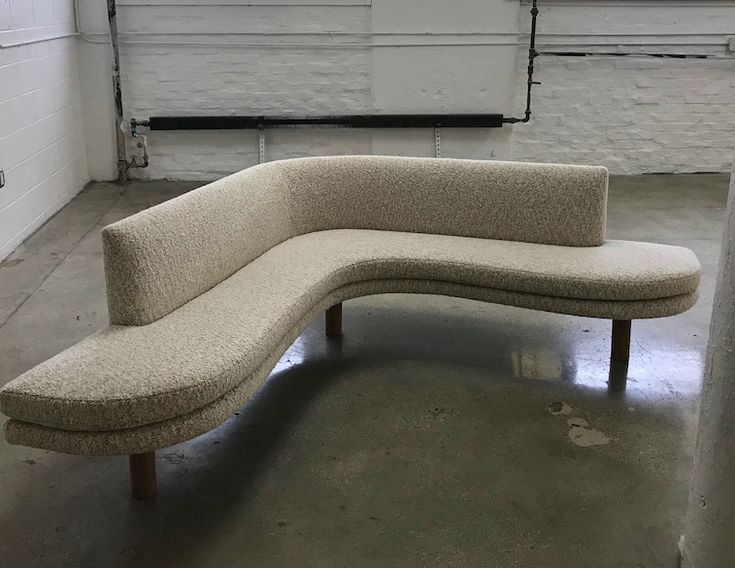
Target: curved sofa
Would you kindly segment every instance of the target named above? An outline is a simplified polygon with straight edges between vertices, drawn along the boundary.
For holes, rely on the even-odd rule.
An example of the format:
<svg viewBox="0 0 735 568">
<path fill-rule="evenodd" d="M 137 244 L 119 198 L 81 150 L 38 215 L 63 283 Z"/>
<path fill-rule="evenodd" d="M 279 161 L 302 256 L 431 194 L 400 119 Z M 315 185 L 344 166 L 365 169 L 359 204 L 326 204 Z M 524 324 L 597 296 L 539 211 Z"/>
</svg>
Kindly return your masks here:
<svg viewBox="0 0 735 568">
<path fill-rule="evenodd" d="M 153 451 L 201 435 L 224 421 L 257 390 L 284 352 L 316 315 L 326 310 L 332 334 L 339 333 L 342 301 L 364 295 L 394 292 L 448 295 L 539 310 L 615 320 L 613 358 L 626 361 L 631 319 L 671 316 L 689 309 L 697 300 L 700 266 L 693 252 L 680 247 L 605 239 L 608 172 L 602 167 L 368 156 L 312 158 L 273 162 L 249 168 L 102 229 L 110 326 L 11 381 L 0 392 L 0 410 L 7 415 L 6 438 L 11 443 L 75 454 L 131 456 L 134 494 L 144 497 L 154 492 L 136 477 L 151 477 Z"/>
</svg>

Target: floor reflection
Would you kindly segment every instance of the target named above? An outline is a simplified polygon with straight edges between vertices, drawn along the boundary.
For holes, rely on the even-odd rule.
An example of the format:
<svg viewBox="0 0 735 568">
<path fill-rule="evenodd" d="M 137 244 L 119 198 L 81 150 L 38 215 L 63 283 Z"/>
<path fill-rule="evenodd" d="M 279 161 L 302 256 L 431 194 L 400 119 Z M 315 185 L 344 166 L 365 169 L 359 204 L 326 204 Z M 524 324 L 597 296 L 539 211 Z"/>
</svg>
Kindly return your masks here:
<svg viewBox="0 0 735 568">
<path fill-rule="evenodd" d="M 563 360 L 559 353 L 549 348 L 534 348 L 522 347 L 511 352 L 512 367 L 514 376 L 519 379 L 558 381 L 564 380 L 569 381 L 573 380 L 574 374 L 564 369 Z"/>
</svg>

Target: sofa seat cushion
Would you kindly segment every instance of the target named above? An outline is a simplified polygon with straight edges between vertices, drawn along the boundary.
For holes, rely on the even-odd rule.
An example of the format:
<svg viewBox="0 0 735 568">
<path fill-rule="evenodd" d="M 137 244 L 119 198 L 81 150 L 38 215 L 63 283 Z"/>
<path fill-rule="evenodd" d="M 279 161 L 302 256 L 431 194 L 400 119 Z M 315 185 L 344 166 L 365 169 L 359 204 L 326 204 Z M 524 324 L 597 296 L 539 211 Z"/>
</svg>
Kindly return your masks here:
<svg viewBox="0 0 735 568">
<path fill-rule="evenodd" d="M 416 292 L 431 292 L 431 281 L 437 282 L 437 294 L 445 290 L 447 283 L 550 297 L 608 302 L 652 301 L 696 293 L 700 267 L 692 252 L 678 247 L 611 240 L 599 247 L 565 247 L 447 236 L 364 230 L 331 230 L 294 237 L 274 247 L 213 288 L 164 317 L 146 326 L 112 326 L 95 334 L 9 383 L 0 393 L 0 411 L 17 420 L 71 431 L 105 431 L 139 427 L 183 415 L 209 404 L 237 386 L 265 361 L 311 309 L 333 291 L 356 282 L 393 279 L 421 283 Z"/>
</svg>

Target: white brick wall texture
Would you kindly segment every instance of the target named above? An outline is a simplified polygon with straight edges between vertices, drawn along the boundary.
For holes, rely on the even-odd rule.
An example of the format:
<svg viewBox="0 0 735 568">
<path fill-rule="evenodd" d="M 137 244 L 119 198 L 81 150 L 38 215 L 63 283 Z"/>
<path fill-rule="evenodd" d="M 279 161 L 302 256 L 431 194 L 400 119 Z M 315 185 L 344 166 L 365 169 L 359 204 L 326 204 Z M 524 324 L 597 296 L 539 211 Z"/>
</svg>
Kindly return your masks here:
<svg viewBox="0 0 735 568">
<path fill-rule="evenodd" d="M 119 0 L 125 118 L 167 114 L 310 114 L 392 112 L 499 112 L 520 115 L 524 105 L 528 5 L 507 0 L 458 0 L 450 10 L 442 0 L 291 0 L 287 1 L 255 0 L 152 2 Z M 727 171 L 735 137 L 735 61 L 726 44 L 735 33 L 735 2 L 715 0 L 687 3 L 676 0 L 543 0 L 537 47 L 542 51 L 707 53 L 719 59 L 686 59 L 541 56 L 537 61 L 537 78 L 544 83 L 534 90 L 532 123 L 488 131 L 461 130 L 443 131 L 444 156 L 603 164 L 616 173 Z M 0 190 L 0 259 L 73 196 L 88 179 L 90 170 L 105 178 L 114 167 L 113 122 L 109 93 L 109 51 L 103 2 L 80 0 L 83 30 L 102 43 L 83 43 L 74 37 L 36 41 L 74 33 L 72 0 L 0 0 L 0 45 L 22 45 L 0 48 L 0 166 L 6 170 L 7 186 Z M 150 132 L 150 167 L 133 174 L 156 179 L 213 179 L 257 163 L 257 132 L 208 132 Z M 433 140 L 431 131 L 370 131 L 335 129 L 286 129 L 267 131 L 267 159 L 337 153 L 394 153 L 432 156 Z M 83 53 L 84 69 L 79 70 L 78 53 Z M 78 73 L 86 89 L 80 94 Z M 95 156 L 90 169 L 85 156 Z"/>
<path fill-rule="evenodd" d="M 545 2 L 540 17 L 538 51 L 586 52 L 641 52 L 715 55 L 716 59 L 678 59 L 674 58 L 606 56 L 564 57 L 542 56 L 537 59 L 535 78 L 543 84 L 534 88 L 532 121 L 515 127 L 511 156 L 516 160 L 606 165 L 614 174 L 705 172 L 726 172 L 730 170 L 732 152 L 735 145 L 735 55 L 726 50 L 727 30 L 735 33 L 735 3 L 720 3 L 662 8 L 602 4 L 597 10 L 558 2 L 550 6 Z M 522 107 L 525 94 L 526 53 L 519 53 L 516 107 Z"/>
<path fill-rule="evenodd" d="M 210 6 L 192 1 L 185 7 L 121 5 L 120 27 L 126 45 L 122 48 L 123 88 L 127 118 L 167 114 L 314 114 L 386 112 L 497 112 L 519 116 L 525 104 L 526 34 L 530 26 L 527 2 L 523 2 L 516 22 L 507 4 L 463 0 L 455 18 L 440 1 L 422 4 L 378 2 L 303 1 L 291 6 L 270 5 L 264 0 L 233 6 Z M 735 57 L 726 48 L 729 35 L 735 34 L 735 3 L 714 0 L 690 5 L 674 0 L 653 3 L 649 1 L 545 0 L 540 13 L 539 50 L 610 52 L 708 53 L 722 59 L 705 60 L 616 57 L 539 57 L 536 78 L 544 83 L 534 90 L 532 122 L 501 132 L 445 132 L 444 155 L 536 161 L 604 164 L 614 173 L 727 171 L 735 137 Z M 151 178 L 208 179 L 257 163 L 257 135 L 252 132 L 154 132 L 149 135 L 151 168 L 133 174 Z M 384 132 L 304 129 L 268 132 L 268 159 L 304 155 L 398 151 L 409 154 L 432 155 L 431 133 Z M 462 52 L 462 47 L 308 48 L 309 42 L 412 42 L 418 40 L 428 43 L 480 42 L 480 46 L 467 47 L 466 57 L 445 58 L 442 54 Z M 507 57 L 516 58 L 515 76 L 506 77 L 498 59 Z M 390 66 L 389 60 L 403 61 L 404 71 Z M 476 11 L 479 18 L 466 18 L 467 11 Z"/>
<path fill-rule="evenodd" d="M 123 88 L 126 120 L 157 115 L 217 115 L 230 114 L 285 115 L 371 113 L 370 84 L 370 59 L 368 50 L 336 50 L 252 49 L 173 46 L 169 48 L 128 45 L 121 51 L 124 63 Z M 258 163 L 257 133 L 253 131 L 157 132 L 148 135 L 151 164 L 147 170 L 131 171 L 131 176 L 158 179 L 213 179 Z M 370 153 L 369 141 L 365 143 L 366 134 L 357 130 L 309 129 L 269 130 L 266 134 L 268 160 L 305 155 Z M 130 141 L 129 154 L 141 153 Z"/>
<path fill-rule="evenodd" d="M 323 41 L 327 31 L 346 41 L 361 41 L 361 34 L 370 29 L 369 3 L 335 6 L 222 6 L 206 9 L 201 6 L 171 7 L 120 7 L 119 24 L 121 32 L 145 33 L 143 45 L 134 43 L 138 36 L 129 35 L 121 50 L 125 120 L 160 115 L 291 115 L 368 113 L 372 112 L 371 89 L 371 54 L 368 48 L 324 49 L 300 46 Z M 213 179 L 258 163 L 257 133 L 252 131 L 154 132 L 148 136 L 151 164 L 147 170 L 131 171 L 131 176 L 158 179 Z M 266 132 L 268 160 L 294 156 L 345 153 L 371 153 L 364 133 L 344 130 L 292 129 Z M 296 44 L 300 47 L 259 47 L 261 43 Z M 130 141 L 129 153 L 140 152 Z"/>
<path fill-rule="evenodd" d="M 11 45 L 15 47 L 0 47 L 0 167 L 5 170 L 6 186 L 0 189 L 0 260 L 7 256 L 18 244 L 80 191 L 88 178 L 79 93 L 76 54 L 76 40 L 72 37 L 39 41 L 73 32 L 73 16 L 71 0 L 0 0 L 0 45 Z"/>
<path fill-rule="evenodd" d="M 502 38 L 494 46 L 479 29 L 462 32 L 456 28 L 475 24 L 459 13 L 456 23 L 442 2 L 432 2 L 433 10 L 444 10 L 441 20 L 433 18 L 431 10 L 417 10 L 426 4 L 386 3 L 371 6 L 370 1 L 323 0 L 286 5 L 259 1 L 224 7 L 185 6 L 181 7 L 120 5 L 119 22 L 122 40 L 123 95 L 126 119 L 162 115 L 312 115 L 411 112 L 499 112 L 512 103 L 512 84 L 515 74 L 515 47 Z M 130 172 L 133 177 L 181 179 L 212 179 L 257 163 L 257 132 L 157 132 L 149 133 L 150 168 Z M 433 155 L 433 131 L 372 131 L 326 128 L 267 130 L 267 159 L 327 154 L 402 153 L 408 155 Z M 498 132 L 457 131 L 445 133 L 444 155 L 480 157 L 502 156 L 509 146 L 510 131 Z M 509 12 L 506 0 L 491 0 L 505 19 L 517 23 L 517 5 Z M 488 11 L 486 0 L 463 0 Z M 467 47 L 454 45 L 464 40 L 474 44 Z M 504 50 L 504 57 L 493 57 L 498 48 Z M 377 48 L 371 47 L 372 42 L 390 45 Z M 137 152 L 131 140 L 129 153 Z"/>
</svg>

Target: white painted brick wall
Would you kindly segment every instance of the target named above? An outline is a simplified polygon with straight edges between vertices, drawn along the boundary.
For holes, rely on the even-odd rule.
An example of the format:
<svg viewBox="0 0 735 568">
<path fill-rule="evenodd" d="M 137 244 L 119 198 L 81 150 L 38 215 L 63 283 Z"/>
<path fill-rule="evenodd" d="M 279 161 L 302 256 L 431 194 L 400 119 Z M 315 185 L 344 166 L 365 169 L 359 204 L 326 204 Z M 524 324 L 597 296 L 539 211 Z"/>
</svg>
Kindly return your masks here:
<svg viewBox="0 0 735 568">
<path fill-rule="evenodd" d="M 367 50 L 224 49 L 210 48 L 125 46 L 121 54 L 124 62 L 123 87 L 126 120 L 159 115 L 216 115 L 239 114 L 262 115 L 345 114 L 371 112 L 370 56 Z M 149 137 L 151 164 L 147 171 L 130 171 L 133 176 L 142 174 L 155 179 L 212 179 L 258 163 L 257 133 L 250 131 L 229 132 L 153 132 Z M 268 159 L 296 155 L 319 155 L 339 153 L 369 153 L 369 145 L 364 144 L 365 133 L 318 129 L 300 129 L 296 131 L 267 131 Z M 130 142 L 129 153 L 141 153 Z"/>
<path fill-rule="evenodd" d="M 120 0 L 123 82 L 126 118 L 165 114 L 303 114 L 393 112 L 499 112 L 518 115 L 524 107 L 525 45 L 517 49 L 517 33 L 529 29 L 528 6 L 505 0 L 460 0 L 449 9 L 443 0 L 300 0 L 296 1 L 242 0 L 241 6 L 198 0 L 179 1 L 190 6 L 162 6 L 134 0 Z M 500 130 L 445 130 L 444 156 L 605 164 L 615 173 L 727 171 L 735 134 L 735 60 L 695 60 L 602 58 L 557 58 L 539 57 L 532 123 Z M 73 38 L 35 41 L 74 33 L 72 0 L 0 0 L 0 44 L 25 44 L 0 49 L 0 167 L 6 170 L 7 186 L 0 191 L 0 259 L 73 196 L 89 178 L 90 169 L 98 179 L 113 175 L 115 157 L 105 10 L 98 0 L 80 0 L 83 27 L 103 43 L 82 43 Z M 727 39 L 735 34 L 735 3 L 722 0 L 686 3 L 674 0 L 543 0 L 539 32 L 539 49 L 566 51 L 645 51 L 728 55 Z M 151 178 L 211 179 L 256 163 L 258 138 L 255 132 L 155 132 L 150 135 L 151 167 L 138 173 Z M 433 141 L 430 131 L 369 131 L 326 129 L 268 130 L 267 159 L 338 153 L 392 153 L 431 156 Z M 84 62 L 81 94 L 78 57 Z M 309 47 L 313 43 L 332 44 L 328 49 Z M 343 42 L 360 43 L 363 47 L 340 47 Z M 266 48 L 263 43 L 291 44 Z"/>
<path fill-rule="evenodd" d="M 538 78 L 544 84 L 536 89 L 533 100 L 533 117 L 529 124 L 515 127 L 512 155 L 517 160 L 606 165 L 615 174 L 702 172 L 729 172 L 735 136 L 735 59 L 728 61 L 615 59 L 582 57 L 566 58 L 541 57 L 537 62 Z"/>
<path fill-rule="evenodd" d="M 344 114 L 369 112 L 371 107 L 370 56 L 368 50 L 350 50 L 232 49 L 174 47 L 170 48 L 124 46 L 121 55 L 125 63 L 123 75 L 126 113 L 138 116 L 166 113 L 179 115 L 204 114 Z"/>
<path fill-rule="evenodd" d="M 612 57 L 564 57 L 544 56 L 537 58 L 535 78 L 543 84 L 534 88 L 532 121 L 514 128 L 512 156 L 516 160 L 606 165 L 615 174 L 702 172 L 726 172 L 730 170 L 732 150 L 735 145 L 735 56 L 726 52 L 727 33 L 735 32 L 735 2 L 658 3 L 594 2 L 557 1 L 542 2 L 537 50 L 571 52 L 631 52 L 709 54 L 730 59 L 691 59 Z M 526 52 L 519 50 L 516 108 L 525 105 Z M 529 25 L 524 8 L 523 29 Z"/>
<path fill-rule="evenodd" d="M 181 7 L 126 5 L 120 7 L 120 29 L 127 44 L 122 48 L 123 86 L 126 118 L 166 114 L 311 114 L 381 112 L 497 112 L 520 116 L 525 104 L 526 47 L 515 34 L 529 30 L 528 2 L 520 4 L 503 0 L 460 0 L 451 7 L 439 0 L 328 2 L 286 6 L 259 0 L 236 6 L 206 6 L 207 0 L 192 1 Z M 697 60 L 541 57 L 537 61 L 537 78 L 543 82 L 534 92 L 532 123 L 493 131 L 445 131 L 445 156 L 604 164 L 616 173 L 727 171 L 735 136 L 735 60 Z M 543 0 L 539 30 L 539 49 L 570 51 L 636 51 L 725 54 L 728 35 L 735 35 L 735 3 L 717 0 L 687 4 L 676 0 Z M 151 168 L 134 173 L 143 177 L 206 179 L 221 176 L 257 162 L 256 132 L 152 132 L 150 138 Z M 431 132 L 316 130 L 268 132 L 268 158 L 335 153 L 392 153 L 432 155 Z M 301 47 L 258 47 L 258 42 L 409 42 L 438 42 L 442 47 L 312 49 Z M 166 42 L 224 43 L 255 42 L 251 47 L 210 47 L 170 45 Z M 458 41 L 477 41 L 480 45 L 465 47 L 444 45 Z"/>
<path fill-rule="evenodd" d="M 287 115 L 368 113 L 372 111 L 371 88 L 371 54 L 368 48 L 323 49 L 292 47 L 258 47 L 258 42 L 318 42 L 324 32 L 357 34 L 370 30 L 369 6 L 356 4 L 336 6 L 224 6 L 208 9 L 201 6 L 171 7 L 120 6 L 119 25 L 121 32 L 147 32 L 143 46 L 134 44 L 137 36 L 127 35 L 121 49 L 123 91 L 126 120 L 159 115 Z M 154 132 L 149 136 L 150 168 L 131 172 L 132 177 L 205 180 L 223 176 L 258 162 L 257 133 L 250 131 L 208 132 Z M 370 153 L 364 132 L 300 129 L 287 131 L 267 131 L 267 159 L 311 154 Z M 182 42 L 219 43 L 256 42 L 252 47 L 190 45 L 175 45 Z M 129 154 L 141 153 L 130 141 Z M 346 39 L 359 42 L 360 35 L 349 35 Z M 172 33 L 176 36 L 158 36 L 154 33 Z"/>
<path fill-rule="evenodd" d="M 517 26 L 518 5 L 504 0 L 462 0 L 486 16 L 495 15 L 494 29 L 502 35 L 496 45 L 475 34 L 483 31 L 466 13 L 449 10 L 441 0 L 390 2 L 319 0 L 291 5 L 261 1 L 233 6 L 206 7 L 206 0 L 199 6 L 141 6 L 120 4 L 118 13 L 122 44 L 123 95 L 126 119 L 163 115 L 224 115 L 228 114 L 273 115 L 462 112 L 500 112 L 512 103 L 512 85 L 515 75 L 515 44 L 504 39 L 508 25 Z M 150 168 L 130 171 L 133 177 L 184 179 L 212 179 L 257 163 L 257 132 L 151 132 L 149 136 Z M 267 130 L 267 159 L 326 154 L 393 153 L 411 155 L 433 155 L 433 131 L 369 131 L 344 129 L 302 128 Z M 445 156 L 481 157 L 508 156 L 510 130 L 445 132 Z M 467 47 L 444 45 L 458 40 L 476 43 Z M 179 45 L 184 42 L 230 44 L 217 46 Z M 374 41 L 392 45 L 376 48 L 366 45 Z M 423 45 L 407 47 L 392 46 L 418 42 Z M 129 154 L 140 153 L 130 141 Z M 262 43 L 278 43 L 279 47 L 263 47 Z"/>
<path fill-rule="evenodd" d="M 76 55 L 76 40 L 72 37 L 42 41 L 34 41 L 74 32 L 72 0 L 0 0 L 0 44 L 23 44 L 12 47 L 0 47 L 0 168 L 5 170 L 6 184 L 0 191 L 0 259 L 4 258 L 24 239 L 80 191 L 88 178 L 79 91 Z"/>
</svg>

